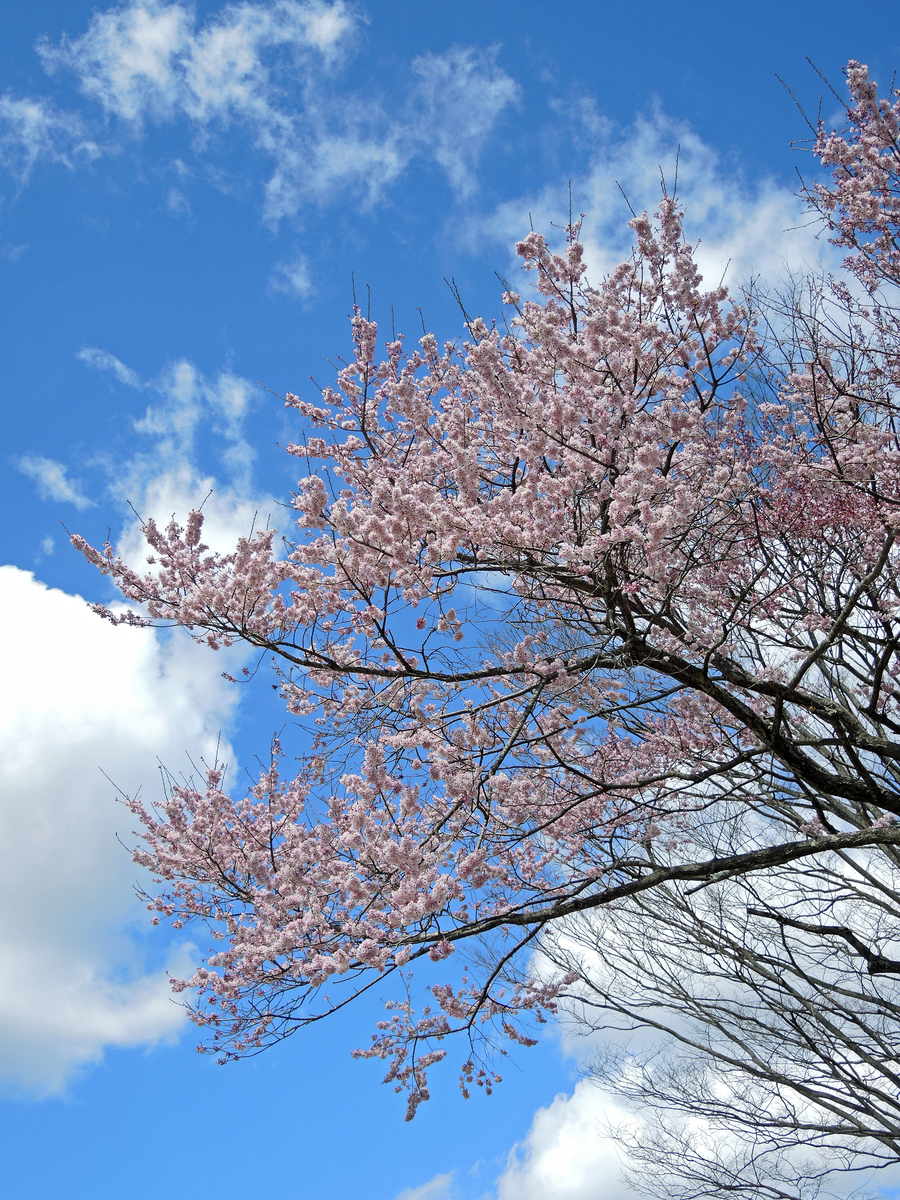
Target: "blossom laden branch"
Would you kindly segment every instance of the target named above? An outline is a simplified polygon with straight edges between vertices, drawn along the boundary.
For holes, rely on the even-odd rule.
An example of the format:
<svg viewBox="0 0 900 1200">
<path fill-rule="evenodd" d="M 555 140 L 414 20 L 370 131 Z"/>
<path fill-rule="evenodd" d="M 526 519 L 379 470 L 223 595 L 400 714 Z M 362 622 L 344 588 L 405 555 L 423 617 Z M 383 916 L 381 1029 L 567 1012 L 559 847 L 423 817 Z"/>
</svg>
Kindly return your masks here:
<svg viewBox="0 0 900 1200">
<path fill-rule="evenodd" d="M 347 1001 L 318 998 L 325 985 L 356 995 L 411 963 L 449 972 L 455 948 L 485 946 L 486 961 L 455 984 L 434 982 L 430 1011 L 416 1015 L 412 998 L 396 1002 L 370 1053 L 391 1060 L 390 1081 L 410 1089 L 413 1113 L 449 1034 L 528 1042 L 522 1021 L 552 1010 L 566 977 L 506 981 L 530 947 L 570 917 L 675 885 L 701 886 L 866 847 L 894 855 L 900 811 L 900 564 L 895 541 L 900 522 L 900 347 L 896 99 L 878 100 L 863 68 L 850 64 L 850 130 L 819 135 L 815 150 L 834 176 L 806 197 L 849 253 L 848 278 L 814 282 L 812 302 L 783 314 L 704 286 L 674 198 L 633 220 L 634 254 L 605 279 L 591 284 L 574 226 L 561 253 L 533 232 L 518 245 L 532 298 L 507 293 L 514 311 L 506 331 L 473 316 L 462 346 L 425 335 L 411 352 L 395 337 L 378 357 L 376 324 L 356 312 L 352 324 L 354 355 L 316 405 L 288 394 L 304 433 L 288 450 L 307 470 L 290 502 L 296 528 L 278 547 L 271 528 L 241 539 L 231 554 L 213 554 L 202 541 L 203 515 L 145 528 L 152 570 L 139 572 L 114 553 L 75 543 L 143 614 L 111 619 L 178 624 L 215 650 L 241 640 L 272 655 L 287 711 L 313 729 L 306 755 L 294 779 L 280 776 L 280 750 L 245 798 L 230 797 L 215 771 L 203 787 L 175 786 L 156 812 L 134 802 L 145 840 L 135 856 L 163 885 L 148 903 L 175 922 L 206 921 L 222 946 L 182 989 L 198 990 L 193 1014 L 226 1057 L 252 1053 Z"/>
</svg>

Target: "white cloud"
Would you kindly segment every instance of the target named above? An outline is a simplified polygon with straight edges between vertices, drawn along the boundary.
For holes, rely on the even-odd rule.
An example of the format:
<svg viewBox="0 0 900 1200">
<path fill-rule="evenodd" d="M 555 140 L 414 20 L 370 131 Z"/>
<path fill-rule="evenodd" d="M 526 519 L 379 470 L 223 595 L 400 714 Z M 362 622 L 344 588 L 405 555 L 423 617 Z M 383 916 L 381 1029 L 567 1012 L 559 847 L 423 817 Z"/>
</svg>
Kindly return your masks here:
<svg viewBox="0 0 900 1200">
<path fill-rule="evenodd" d="M 0 566 L 0 624 L 4 681 L 0 706 L 0 1081 L 41 1095 L 60 1090 L 78 1067 L 99 1059 L 105 1046 L 148 1045 L 178 1033 L 183 1011 L 171 1001 L 165 972 L 146 965 L 128 929 L 147 915 L 132 895 L 138 872 L 116 835 L 130 845 L 134 818 L 115 801 L 115 787 L 151 800 L 159 793 L 158 759 L 175 772 L 215 755 L 219 731 L 228 721 L 234 696 L 220 678 L 223 661 L 195 646 L 183 634 L 165 644 L 153 631 L 111 626 L 94 615 L 80 598 L 45 587 L 28 572 Z M 184 952 L 168 966 L 177 975 L 188 967 Z"/>
<path fill-rule="evenodd" d="M 512 1149 L 506 1169 L 497 1182 L 497 1200 L 633 1200 L 635 1193 L 621 1182 L 622 1163 L 613 1141 L 608 1134 L 609 1129 L 634 1118 L 588 1080 L 582 1080 L 576 1086 L 572 1096 L 558 1095 L 548 1107 L 538 1109 L 526 1140 Z"/>
<path fill-rule="evenodd" d="M 503 111 L 518 100 L 519 86 L 496 63 L 497 51 L 457 46 L 442 54 L 429 54 L 413 59 L 412 69 L 415 80 L 401 108 L 399 120 L 388 115 L 374 96 L 362 98 L 347 94 L 339 103 L 321 93 L 307 92 L 308 114 L 316 132 L 308 146 L 283 140 L 275 131 L 267 136 L 268 148 L 278 162 L 266 189 L 266 214 L 273 221 L 296 212 L 304 193 L 325 201 L 338 186 L 362 182 L 368 203 L 375 203 L 418 156 L 434 160 L 444 169 L 451 187 L 461 196 L 469 195 L 475 188 L 475 166 Z"/>
<path fill-rule="evenodd" d="M 627 1086 L 648 1069 L 660 1069 L 660 1079 L 666 1079 L 667 1048 L 680 1055 L 684 1049 L 660 1031 L 670 1028 L 700 1046 L 705 1037 L 684 1013 L 653 1005 L 661 997 L 642 987 L 633 962 L 645 952 L 652 958 L 670 950 L 671 930 L 661 924 L 655 952 L 640 925 L 643 918 L 626 909 L 589 912 L 568 921 L 553 934 L 555 966 L 536 953 L 530 966 L 539 978 L 550 978 L 564 960 L 627 1001 L 630 987 L 636 988 L 631 1000 L 649 1024 L 635 1028 L 629 1019 L 594 1007 L 598 996 L 585 987 L 586 1008 L 570 999 L 563 1002 L 553 1028 L 561 1053 L 588 1074 L 570 1097 L 560 1096 L 548 1107 L 537 1111 L 527 1139 L 513 1150 L 507 1169 L 498 1182 L 497 1200 L 627 1200 L 651 1190 L 629 1190 L 623 1177 L 627 1170 L 637 1187 L 650 1168 L 627 1154 L 629 1134 L 651 1146 L 662 1124 L 696 1139 L 701 1151 L 726 1161 L 732 1152 L 739 1157 L 750 1148 L 758 1170 L 768 1169 L 762 1143 L 754 1143 L 752 1128 L 742 1144 L 734 1130 L 712 1123 L 695 1108 L 650 1109 L 643 1120 L 640 1103 L 612 1094 L 617 1082 Z M 857 1197 L 861 1184 L 891 1186 L 900 1179 L 900 1169 L 871 1170 L 863 1157 L 855 1170 L 830 1176 L 821 1196 Z M 736 1100 L 735 1079 L 716 1072 L 705 1084 L 696 1082 L 697 1096 L 709 1085 L 718 1099 Z M 786 1170 L 791 1164 L 802 1172 L 811 1149 L 789 1146 L 779 1161 Z M 717 978 L 715 995 L 723 1004 L 739 996 L 741 981 Z M 710 901 L 715 920 L 728 922 L 721 899 Z M 810 1103 L 805 1112 L 813 1128 L 822 1118 L 822 1111 Z M 746 904 L 737 903 L 731 914 L 739 921 L 745 916 Z M 672 1178 L 660 1164 L 656 1189 Z M 609 1135 L 617 1129 L 626 1134 L 621 1149 Z M 803 1115 L 804 1099 L 794 1096 L 794 1112 Z M 689 949 L 679 967 L 684 971 L 692 969 Z M 619 978 L 613 978 L 611 964 L 617 964 Z M 590 1178 L 599 1181 L 596 1192 L 591 1190 Z"/>
<path fill-rule="evenodd" d="M 56 46 L 44 37 L 36 47 L 49 74 L 65 67 L 76 74 L 82 93 L 101 104 L 105 112 L 140 127 L 146 120 L 165 121 L 184 115 L 202 125 L 248 115 L 261 125 L 278 125 L 285 115 L 272 104 L 277 91 L 272 85 L 273 51 L 287 50 L 287 65 L 293 67 L 315 61 L 329 65 L 341 56 L 359 21 L 344 0 L 278 0 L 270 4 L 247 2 L 227 5 L 197 30 L 194 6 L 162 0 L 135 0 L 94 14 L 83 36 L 73 39 L 64 36 Z M 312 50 L 318 59 L 308 59 Z"/>
<path fill-rule="evenodd" d="M 397 1195 L 396 1200 L 450 1200 L 452 1193 L 453 1172 L 435 1175 L 430 1181 L 417 1187 L 411 1188 L 405 1188 Z"/>
<path fill-rule="evenodd" d="M 27 182 L 36 163 L 40 159 L 58 162 L 70 167 L 74 166 L 74 156 L 79 155 L 88 160 L 96 158 L 100 152 L 97 144 L 84 136 L 81 119 L 74 113 L 58 112 L 50 102 L 43 98 L 15 97 L 8 93 L 0 98 L 0 162 L 22 185 Z"/>
<path fill-rule="evenodd" d="M 159 403 L 148 407 L 143 418 L 135 426 L 137 432 L 157 438 L 154 457 L 158 462 L 180 465 L 193 456 L 197 432 L 218 434 L 227 444 L 219 457 L 236 484 L 249 489 L 249 478 L 255 452 L 243 436 L 243 421 L 252 396 L 257 390 L 251 382 L 225 369 L 209 380 L 192 362 L 179 360 L 167 366 L 158 378 L 145 385 L 160 395 Z"/>
<path fill-rule="evenodd" d="M 272 290 L 303 300 L 310 298 L 314 294 L 315 289 L 307 260 L 303 255 L 298 253 L 292 258 L 277 264 L 269 280 L 269 285 Z"/>
<path fill-rule="evenodd" d="M 190 215 L 191 209 L 190 202 L 181 190 L 176 188 L 170 188 L 166 202 L 166 206 L 169 211 L 175 215 L 185 214 Z"/>
<path fill-rule="evenodd" d="M 252 531 L 275 523 L 276 502 L 270 497 L 247 496 L 238 488 L 221 484 L 214 476 L 201 474 L 191 462 L 183 461 L 165 470 L 154 472 L 149 463 L 146 470 L 133 469 L 118 489 L 122 499 L 131 499 L 143 520 L 151 518 L 164 527 L 173 516 L 182 522 L 193 508 L 202 508 L 204 515 L 203 542 L 213 550 L 222 553 L 231 553 L 240 537 L 249 536 Z M 116 543 L 117 552 L 132 565 L 140 566 L 148 552 L 138 519 L 126 523 Z"/>
<path fill-rule="evenodd" d="M 211 381 L 189 360 L 178 360 L 167 366 L 158 378 L 147 385 L 160 395 L 160 403 L 147 409 L 144 417 L 137 425 L 138 431 L 164 437 L 174 436 L 183 444 L 192 442 L 197 428 L 208 413 L 216 419 L 220 429 L 233 440 L 239 438 L 241 421 L 246 412 L 253 386 L 249 381 L 224 370 Z"/>
<path fill-rule="evenodd" d="M 816 236 L 817 229 L 804 214 L 802 204 L 789 189 L 768 178 L 748 183 L 688 126 L 657 111 L 638 119 L 627 131 L 598 117 L 590 105 L 575 106 L 580 137 L 590 148 L 589 168 L 571 181 L 574 211 L 586 213 L 582 233 L 590 275 L 595 279 L 608 272 L 629 254 L 631 241 L 629 202 L 635 211 L 654 210 L 661 194 L 661 172 L 670 191 L 674 186 L 677 160 L 677 194 L 686 211 L 686 235 L 697 245 L 696 258 L 707 283 L 713 287 L 723 278 L 731 286 L 758 276 L 775 284 L 791 271 L 802 274 L 836 262 L 834 248 Z M 502 204 L 478 226 L 469 226 L 474 240 L 487 237 L 508 243 L 522 237 L 530 226 L 549 235 L 565 221 L 569 203 L 568 187 L 561 181 L 532 195 Z"/>
<path fill-rule="evenodd" d="M 141 122 L 146 117 L 170 117 L 179 105 L 180 79 L 178 57 L 190 38 L 191 16 L 187 9 L 177 4 L 163 4 L 150 0 L 146 3 L 135 3 L 93 14 L 87 32 L 73 41 L 64 36 L 58 46 L 53 46 L 45 39 L 38 43 L 38 50 L 47 71 L 52 74 L 59 66 L 69 67 L 78 75 L 81 91 L 100 103 L 107 112 L 133 122 Z"/>
<path fill-rule="evenodd" d="M 501 113 L 518 99 L 518 85 L 496 65 L 496 49 L 457 48 L 416 58 L 401 98 L 383 102 L 369 91 L 364 97 L 343 86 L 337 73 L 357 41 L 362 15 L 343 0 L 277 0 L 269 4 L 246 2 L 228 5 L 198 26 L 193 8 L 176 0 L 132 0 L 124 5 L 94 13 L 83 36 L 53 44 L 44 38 L 37 48 L 48 73 L 73 72 L 82 93 L 137 136 L 147 123 L 183 121 L 194 131 L 194 150 L 214 153 L 218 136 L 233 126 L 243 126 L 259 151 L 274 164 L 265 189 L 264 216 L 272 224 L 297 212 L 305 201 L 330 202 L 336 189 L 352 186 L 371 204 L 420 156 L 434 159 L 444 170 L 459 195 L 472 192 L 476 162 Z M 170 208 L 181 210 L 180 193 L 170 195 Z M 40 157 L 43 143 L 35 143 L 34 156 Z"/>
<path fill-rule="evenodd" d="M 122 508 L 165 526 L 173 516 L 183 519 L 191 509 L 202 505 L 205 516 L 204 541 L 217 551 L 230 552 L 239 537 L 268 524 L 277 507 L 273 497 L 255 492 L 251 478 L 255 452 L 244 436 L 243 423 L 256 387 L 249 381 L 225 369 L 209 379 L 193 363 L 182 359 L 168 365 L 155 379 L 145 380 L 111 353 L 93 346 L 78 351 L 77 358 L 92 368 L 108 371 L 128 387 L 154 393 L 156 397 L 134 428 L 150 444 L 129 457 L 107 464 L 111 480 L 109 490 Z M 59 490 L 65 486 L 77 494 L 62 465 L 32 456 L 19 462 L 19 469 L 36 477 L 40 473 L 42 486 L 56 485 L 56 498 L 70 498 Z M 131 515 L 118 541 L 118 549 L 132 564 L 141 564 L 147 553 L 138 518 Z M 224 482 L 198 465 L 198 434 L 203 434 L 204 446 L 219 438 L 217 460 L 224 473 Z M 39 471 L 31 463 L 50 464 Z"/>
<path fill-rule="evenodd" d="M 100 370 L 106 370 L 112 372 L 121 383 L 133 388 L 140 388 L 142 385 L 137 373 L 128 367 L 112 354 L 94 347 L 85 347 L 77 352 L 76 357 L 87 365 Z"/>
<path fill-rule="evenodd" d="M 93 506 L 94 502 L 85 495 L 79 482 L 69 479 L 66 466 L 50 458 L 29 454 L 15 460 L 15 465 L 18 470 L 37 484 L 38 494 L 44 499 L 70 503 L 80 510 Z"/>
<path fill-rule="evenodd" d="M 144 962 L 128 927 L 144 914 L 133 898 L 133 880 L 140 875 L 115 835 L 130 843 L 134 818 L 115 802 L 115 789 L 152 798 L 159 788 L 158 759 L 173 771 L 215 756 L 218 731 L 227 723 L 234 697 L 219 678 L 224 665 L 234 673 L 241 651 L 213 657 L 180 632 L 165 640 L 152 631 L 113 627 L 97 618 L 80 599 L 46 588 L 24 571 L 0 567 L 0 624 L 5 687 L 0 698 L 0 1084 L 42 1094 L 59 1091 L 77 1068 L 100 1058 L 104 1047 L 150 1044 L 178 1033 L 184 1014 L 171 1000 L 165 972 Z M 243 435 L 252 384 L 226 369 L 209 378 L 185 360 L 170 364 L 156 379 L 146 380 L 109 352 L 93 347 L 79 352 L 80 360 L 149 395 L 151 402 L 135 428 L 144 445 L 138 453 L 109 464 L 113 497 L 164 523 L 205 501 L 205 540 L 215 549 L 230 551 L 239 536 L 266 522 L 275 501 L 252 494 L 253 451 Z M 62 464 L 30 454 L 16 464 L 49 496 L 85 506 L 90 503 Z M 118 548 L 137 565 L 147 553 L 136 519 L 128 518 Z M 221 480 L 199 466 L 199 450 L 208 450 L 217 447 Z M 184 952 L 167 966 L 175 976 L 190 973 Z M 53 539 L 45 539 L 41 549 L 50 554 Z"/>
<path fill-rule="evenodd" d="M 413 60 L 413 70 L 419 80 L 410 101 L 411 124 L 418 129 L 418 135 L 447 174 L 452 186 L 460 194 L 467 195 L 475 188 L 474 168 L 486 141 L 504 110 L 518 101 L 520 92 L 518 84 L 496 65 L 497 48 L 482 50 L 457 46 L 443 54 L 427 54 Z"/>
<path fill-rule="evenodd" d="M 625 1150 L 620 1151 L 612 1134 L 618 1130 L 627 1135 L 642 1132 L 640 1113 L 627 1107 L 589 1078 L 578 1082 L 571 1096 L 559 1095 L 546 1107 L 538 1108 L 526 1139 L 512 1148 L 505 1170 L 496 1181 L 495 1200 L 632 1200 L 658 1192 L 643 1183 L 652 1166 L 629 1161 Z M 829 1177 L 821 1195 L 851 1200 L 867 1187 L 883 1190 L 892 1195 L 900 1182 L 900 1169 L 892 1167 L 881 1170 L 861 1166 L 857 1170 Z M 701 1117 L 687 1115 L 685 1129 L 707 1140 L 706 1150 L 726 1158 L 731 1147 L 728 1135 L 708 1125 Z M 787 1151 L 782 1165 L 805 1158 L 803 1146 Z M 635 1181 L 635 1189 L 629 1186 L 624 1176 L 629 1169 Z"/>
<path fill-rule="evenodd" d="M 293 191 L 315 186 L 308 167 L 315 158 L 314 144 L 321 140 L 310 126 L 309 116 L 284 105 L 283 75 L 299 81 L 299 91 L 322 90 L 324 73 L 346 54 L 360 21 L 343 0 L 325 4 L 322 0 L 278 0 L 274 4 L 242 3 L 228 5 L 197 29 L 194 10 L 185 4 L 148 0 L 133 0 L 129 4 L 93 14 L 86 33 L 75 39 L 63 38 L 57 46 L 44 39 L 37 47 L 48 73 L 64 68 L 76 74 L 81 92 L 139 132 L 144 123 L 186 119 L 196 130 L 198 148 L 203 145 L 214 128 L 225 129 L 234 122 L 245 125 L 261 151 L 275 159 L 275 186 L 270 182 L 267 215 L 272 221 L 297 208 L 301 199 Z"/>
<path fill-rule="evenodd" d="M 165 526 L 173 516 L 183 520 L 191 509 L 202 506 L 205 518 L 203 539 L 214 551 L 231 552 L 239 537 L 272 523 L 279 506 L 273 497 L 255 490 L 251 475 L 256 452 L 244 436 L 244 420 L 257 388 L 249 381 L 226 369 L 209 378 L 187 359 L 169 364 L 155 379 L 145 380 L 111 353 L 97 348 L 84 348 L 76 356 L 87 365 L 112 372 L 121 383 L 156 395 L 134 427 L 146 446 L 129 457 L 108 463 L 111 493 L 122 509 L 131 513 L 117 542 L 119 553 L 137 567 L 148 552 L 135 510 L 143 521 L 150 518 Z M 208 452 L 214 445 L 221 478 L 204 469 L 199 463 L 199 434 Z"/>
<path fill-rule="evenodd" d="M 373 205 L 405 170 L 413 156 L 416 143 L 403 137 L 399 126 L 386 124 L 374 99 L 368 112 L 368 128 L 360 128 L 352 111 L 353 105 L 346 105 L 343 121 L 330 128 L 322 124 L 308 145 L 271 139 L 267 147 L 276 161 L 276 168 L 265 189 L 265 217 L 273 224 L 296 213 L 307 196 L 321 202 L 331 199 L 338 189 L 355 184 L 361 187 L 366 204 Z"/>
</svg>

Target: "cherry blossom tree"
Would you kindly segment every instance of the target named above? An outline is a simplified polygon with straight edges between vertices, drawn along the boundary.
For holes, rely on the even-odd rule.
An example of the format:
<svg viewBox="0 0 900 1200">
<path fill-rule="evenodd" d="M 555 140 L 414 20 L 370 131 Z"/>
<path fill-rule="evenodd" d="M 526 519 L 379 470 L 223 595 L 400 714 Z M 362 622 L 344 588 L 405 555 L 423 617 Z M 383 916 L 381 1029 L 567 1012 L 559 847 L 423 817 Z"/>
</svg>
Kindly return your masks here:
<svg viewBox="0 0 900 1200">
<path fill-rule="evenodd" d="M 603 281 L 588 282 L 577 222 L 559 253 L 535 232 L 518 244 L 527 283 L 503 295 L 507 316 L 498 325 L 467 317 L 465 341 L 441 345 L 429 333 L 410 351 L 398 337 L 378 351 L 375 324 L 355 313 L 352 359 L 315 401 L 287 394 L 299 426 L 292 454 L 302 470 L 290 533 L 254 532 L 224 556 L 203 545 L 201 512 L 163 529 L 148 520 L 149 572 L 72 539 L 137 608 L 101 614 L 112 620 L 180 625 L 214 649 L 242 640 L 270 657 L 287 711 L 313 731 L 298 770 L 283 771 L 281 745 L 247 796 L 232 797 L 217 765 L 201 784 L 175 785 L 157 809 L 131 802 L 145 829 L 136 858 L 163 884 L 147 902 L 176 924 L 205 921 L 220 947 L 180 990 L 193 989 L 192 1015 L 224 1058 L 255 1052 L 393 977 L 397 989 L 367 1055 L 388 1060 L 388 1080 L 409 1091 L 409 1116 L 428 1094 L 426 1074 L 455 1030 L 470 1038 L 460 1084 L 490 1087 L 500 1078 L 480 1039 L 531 1042 L 530 1021 L 587 995 L 589 955 L 534 954 L 588 914 L 645 911 L 695 888 L 712 897 L 732 880 L 766 880 L 765 892 L 841 856 L 867 866 L 874 896 L 881 862 L 899 864 L 900 682 L 900 446 L 898 432 L 900 242 L 899 95 L 880 101 L 864 67 L 850 63 L 847 129 L 819 129 L 814 152 L 832 175 L 805 195 L 847 257 L 842 277 L 812 281 L 783 301 L 703 285 L 675 196 L 633 220 L 634 254 Z M 838 944 L 865 970 L 890 959 L 883 929 L 848 916 Z M 429 1004 L 421 1009 L 410 979 L 431 978 Z"/>
</svg>

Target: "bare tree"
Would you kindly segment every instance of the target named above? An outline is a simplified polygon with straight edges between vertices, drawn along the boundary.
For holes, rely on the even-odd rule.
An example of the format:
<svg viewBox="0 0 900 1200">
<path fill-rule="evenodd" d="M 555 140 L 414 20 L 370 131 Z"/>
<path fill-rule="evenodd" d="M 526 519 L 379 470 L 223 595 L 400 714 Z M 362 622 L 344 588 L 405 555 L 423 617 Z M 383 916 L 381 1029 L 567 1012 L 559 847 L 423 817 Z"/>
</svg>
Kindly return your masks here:
<svg viewBox="0 0 900 1200">
<path fill-rule="evenodd" d="M 837 853 L 769 874 L 732 877 L 699 887 L 671 884 L 571 921 L 544 936 L 543 951 L 557 968 L 580 972 L 566 1009 L 574 1031 L 603 1035 L 604 1046 L 589 1070 L 606 1088 L 634 1103 L 644 1120 L 618 1133 L 633 1165 L 628 1177 L 636 1187 L 658 1197 L 693 1198 L 729 1195 L 797 1200 L 814 1196 L 829 1179 L 900 1162 L 900 857 L 893 848 Z"/>
</svg>

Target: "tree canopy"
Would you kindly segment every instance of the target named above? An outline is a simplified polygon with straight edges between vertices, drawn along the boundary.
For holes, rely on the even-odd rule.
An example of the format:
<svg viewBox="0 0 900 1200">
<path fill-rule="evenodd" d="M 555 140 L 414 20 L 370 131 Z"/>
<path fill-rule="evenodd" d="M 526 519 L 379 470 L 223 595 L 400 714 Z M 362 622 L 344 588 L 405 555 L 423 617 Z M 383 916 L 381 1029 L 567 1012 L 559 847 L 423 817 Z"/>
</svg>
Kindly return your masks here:
<svg viewBox="0 0 900 1200">
<path fill-rule="evenodd" d="M 246 797 L 230 796 L 218 766 L 201 785 L 177 785 L 157 808 L 131 802 L 145 829 L 135 857 L 163 884 L 148 903 L 176 923 L 205 920 L 222 946 L 180 989 L 196 989 L 191 1013 L 225 1057 L 252 1053 L 339 1006 L 393 972 L 398 993 L 367 1054 L 390 1060 L 388 1079 L 409 1091 L 409 1116 L 427 1095 L 426 1073 L 455 1029 L 472 1039 L 460 1082 L 493 1085 L 496 1069 L 476 1053 L 480 1035 L 530 1041 L 529 1017 L 610 994 L 592 954 L 572 951 L 586 916 L 604 909 L 604 929 L 671 908 L 738 894 L 741 920 L 815 945 L 820 980 L 842 963 L 882 1020 L 897 1012 L 896 868 L 900 867 L 900 555 L 900 309 L 898 93 L 880 100 L 864 66 L 850 63 L 846 129 L 817 128 L 814 151 L 832 177 L 805 190 L 808 207 L 847 254 L 841 275 L 808 279 L 779 294 L 709 287 L 700 276 L 675 195 L 633 220 L 634 254 L 605 280 L 588 281 L 577 221 L 558 252 L 537 232 L 518 243 L 527 281 L 504 292 L 501 322 L 466 317 L 465 340 L 441 345 L 428 333 L 409 351 L 398 337 L 379 351 L 375 324 L 356 311 L 352 359 L 316 401 L 286 395 L 299 420 L 294 529 L 256 531 L 224 555 L 202 544 L 202 512 L 162 528 L 148 520 L 149 572 L 72 539 L 138 608 L 100 611 L 111 620 L 182 625 L 214 649 L 241 639 L 271 656 L 287 711 L 314 731 L 298 770 L 283 772 L 281 747 Z M 830 1136 L 880 1138 L 894 1160 L 900 1151 L 896 1077 L 871 1083 L 895 1098 L 882 1129 L 835 1108 Z M 466 968 L 430 985 L 430 1007 L 417 1008 L 408 981 L 415 963 L 444 961 L 466 944 Z M 848 871 L 864 881 L 838 913 Z M 855 1047 L 862 1076 L 876 1051 Z"/>
</svg>

